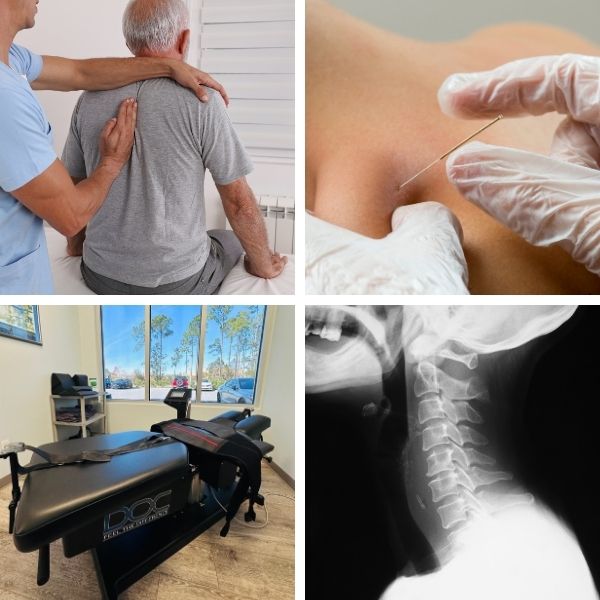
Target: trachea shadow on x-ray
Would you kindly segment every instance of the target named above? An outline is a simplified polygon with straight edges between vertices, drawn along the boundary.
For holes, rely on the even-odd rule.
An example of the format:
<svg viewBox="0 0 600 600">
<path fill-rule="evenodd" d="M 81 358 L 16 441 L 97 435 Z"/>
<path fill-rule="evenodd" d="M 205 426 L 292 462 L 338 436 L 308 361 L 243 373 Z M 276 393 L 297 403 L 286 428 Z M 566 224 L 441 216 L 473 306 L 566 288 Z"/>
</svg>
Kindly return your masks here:
<svg viewBox="0 0 600 600">
<path fill-rule="evenodd" d="M 514 537 L 515 551 L 527 551 L 527 522 L 533 530 L 537 519 L 551 532 L 558 531 L 556 546 L 572 546 L 580 561 L 570 559 L 572 573 L 562 573 L 563 581 L 552 582 L 553 589 L 571 585 L 570 577 L 585 579 L 588 565 L 597 585 L 600 578 L 600 521 L 595 517 L 594 468 L 598 451 L 595 432 L 600 414 L 598 354 L 596 347 L 600 331 L 600 309 L 593 307 L 522 306 L 394 307 L 306 307 L 306 495 L 307 517 L 306 560 L 307 599 L 349 597 L 361 600 L 379 599 L 390 584 L 421 581 L 430 584 L 458 568 L 460 556 L 472 569 L 480 568 L 469 555 L 481 530 L 491 536 L 501 522 L 504 545 L 510 538 L 505 520 L 523 514 L 525 540 Z M 547 553 L 540 568 L 534 544 L 530 564 L 523 569 L 543 597 L 544 580 L 537 573 L 563 557 Z M 493 597 L 491 587 L 500 585 L 489 578 L 471 586 L 472 597 Z M 503 573 L 503 553 L 489 550 L 488 564 Z M 412 597 L 391 587 L 384 599 Z M 470 596 L 455 589 L 456 598 Z M 443 598 L 454 598 L 450 590 Z"/>
</svg>

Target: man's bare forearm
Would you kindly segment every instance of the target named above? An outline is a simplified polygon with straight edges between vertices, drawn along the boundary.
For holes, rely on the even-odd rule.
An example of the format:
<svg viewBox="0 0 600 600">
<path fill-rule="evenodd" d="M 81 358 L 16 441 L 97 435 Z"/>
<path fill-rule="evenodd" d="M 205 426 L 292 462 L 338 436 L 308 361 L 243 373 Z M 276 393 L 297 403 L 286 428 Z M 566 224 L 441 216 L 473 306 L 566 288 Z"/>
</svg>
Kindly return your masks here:
<svg viewBox="0 0 600 600">
<path fill-rule="evenodd" d="M 58 231 L 67 237 L 72 237 L 79 233 L 101 206 L 113 182 L 119 174 L 121 166 L 115 162 L 104 161 L 89 178 L 74 186 L 63 164 L 57 159 L 46 171 L 21 188 L 13 192 L 14 196 L 35 214 L 46 221 Z"/>
<path fill-rule="evenodd" d="M 123 86 L 137 81 L 161 77 L 169 77 L 173 74 L 172 67 L 173 59 L 161 58 L 122 58 L 88 59 L 80 61 L 80 69 L 83 86 L 81 89 L 90 90 L 104 90 Z"/>
<path fill-rule="evenodd" d="M 85 241 L 86 235 L 86 226 L 80 232 L 73 236 L 67 236 L 67 255 L 75 257 L 82 256 L 83 250 L 83 246 Z M 76 187 L 84 178 L 79 178 L 71 177 L 73 183 Z"/>
<path fill-rule="evenodd" d="M 88 177 L 75 186 L 76 193 L 73 196 L 71 209 L 73 217 L 71 230 L 67 233 L 67 237 L 73 237 L 78 235 L 96 213 L 102 205 L 113 183 L 119 174 L 122 166 L 106 162 L 100 164 L 96 170 Z"/>
<path fill-rule="evenodd" d="M 179 60 L 159 57 L 111 58 L 77 60 L 51 56 L 44 56 L 42 70 L 38 78 L 32 82 L 32 87 L 37 90 L 71 91 L 78 90 L 99 91 L 121 87 L 138 81 L 160 77 L 169 77 L 181 85 L 192 90 L 201 101 L 207 102 L 209 98 L 204 86 L 210 87 L 221 94 L 227 105 L 229 101 L 226 89 L 209 75 Z"/>
<path fill-rule="evenodd" d="M 118 88 L 137 81 L 161 77 L 170 77 L 173 73 L 172 67 L 173 59 L 161 58 L 106 58 L 77 60 L 50 56 L 44 56 L 44 66 L 39 78 L 33 84 L 34 89 L 47 89 L 59 91 L 89 90 L 96 91 Z"/>
<path fill-rule="evenodd" d="M 82 256 L 83 251 L 83 247 L 86 237 L 86 226 L 81 231 L 74 236 L 67 237 L 67 255 L 74 257 Z"/>
<path fill-rule="evenodd" d="M 236 187 L 235 194 L 230 194 L 226 197 L 222 196 L 224 210 L 233 230 L 240 242 L 252 264 L 260 269 L 271 265 L 272 254 L 269 248 L 268 239 L 265 223 L 253 193 L 246 181 Z"/>
</svg>

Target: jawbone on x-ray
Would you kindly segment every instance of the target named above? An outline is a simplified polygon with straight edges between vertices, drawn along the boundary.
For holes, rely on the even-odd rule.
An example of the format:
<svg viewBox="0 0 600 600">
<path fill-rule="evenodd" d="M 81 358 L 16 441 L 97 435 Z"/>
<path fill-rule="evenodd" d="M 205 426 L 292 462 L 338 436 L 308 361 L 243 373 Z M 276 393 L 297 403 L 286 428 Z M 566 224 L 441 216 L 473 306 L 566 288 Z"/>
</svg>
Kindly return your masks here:
<svg viewBox="0 0 600 600">
<path fill-rule="evenodd" d="M 534 361 L 535 351 L 542 337 L 558 329 L 573 316 L 576 306 L 406 306 L 402 307 L 306 307 L 306 397 L 357 389 L 357 395 L 338 393 L 339 403 L 346 397 L 362 404 L 364 422 L 376 420 L 374 458 L 376 477 L 392 513 L 398 572 L 381 597 L 386 600 L 482 598 L 505 599 L 589 599 L 598 597 L 585 558 L 568 526 L 531 493 L 519 476 L 518 459 L 511 445 L 511 400 L 523 393 L 511 375 Z"/>
<path fill-rule="evenodd" d="M 396 357 L 400 350 L 401 338 L 400 331 L 402 315 L 401 307 L 334 306 L 306 306 L 305 336 L 307 341 L 306 362 L 306 377 L 305 384 L 307 391 L 313 392 L 330 390 L 354 384 L 380 381 L 383 373 L 393 369 Z"/>
</svg>

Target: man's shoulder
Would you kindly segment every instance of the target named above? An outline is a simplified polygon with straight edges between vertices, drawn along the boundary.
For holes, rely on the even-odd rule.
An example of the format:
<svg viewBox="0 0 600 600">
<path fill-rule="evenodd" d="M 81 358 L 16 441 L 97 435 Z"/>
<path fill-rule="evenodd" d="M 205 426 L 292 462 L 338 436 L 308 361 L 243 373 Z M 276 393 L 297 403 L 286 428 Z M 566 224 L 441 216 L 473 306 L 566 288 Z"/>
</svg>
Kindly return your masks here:
<svg viewBox="0 0 600 600">
<path fill-rule="evenodd" d="M 223 98 L 219 92 L 211 88 L 204 86 L 204 88 L 206 91 L 209 99 L 205 106 L 220 109 L 225 109 L 226 107 L 225 102 Z"/>
<path fill-rule="evenodd" d="M 189 89 L 182 86 L 172 79 L 164 77 L 151 79 L 140 82 L 140 96 L 144 97 L 159 98 L 168 103 L 172 100 L 178 103 L 182 101 L 190 105 L 196 98 L 195 94 Z"/>
<path fill-rule="evenodd" d="M 192 91 L 181 86 L 170 78 L 153 78 L 130 84 L 116 89 L 97 91 L 86 91 L 81 94 L 79 102 L 83 105 L 91 105 L 117 103 L 126 98 L 133 97 L 140 102 L 151 102 L 157 106 L 166 109 L 176 106 L 180 106 L 183 101 L 186 105 L 199 102 Z"/>
<path fill-rule="evenodd" d="M 223 100 L 219 93 L 212 89 L 207 87 L 204 88 L 207 93 L 209 100 L 203 104 L 192 90 L 181 85 L 172 79 L 168 78 L 156 78 L 143 81 L 140 84 L 140 98 L 146 97 L 159 99 L 167 104 L 180 105 L 182 101 L 187 105 L 201 109 L 216 105 Z"/>
<path fill-rule="evenodd" d="M 139 101 L 154 100 L 164 107 L 180 105 L 182 101 L 188 105 L 201 108 L 218 107 L 225 107 L 224 102 L 220 94 L 211 88 L 205 87 L 209 100 L 205 103 L 201 102 L 193 91 L 188 88 L 182 86 L 170 78 L 153 78 L 130 84 L 126 86 L 110 90 L 94 91 L 84 91 L 80 97 L 80 103 L 115 102 L 128 97 L 135 97 Z"/>
<path fill-rule="evenodd" d="M 219 110 L 225 107 L 224 101 L 218 92 L 208 87 L 204 87 L 208 97 L 208 102 L 201 102 L 195 93 L 190 89 L 181 85 L 172 79 L 166 78 L 148 79 L 140 83 L 138 98 L 140 102 L 152 100 L 159 103 L 166 110 L 179 107 L 184 106 L 199 110 L 200 114 L 212 110 Z"/>
<path fill-rule="evenodd" d="M 81 101 L 85 100 L 89 102 L 94 101 L 108 101 L 120 98 L 121 97 L 126 97 L 135 96 L 137 91 L 137 84 L 133 83 L 122 87 L 107 90 L 83 91 L 80 95 L 80 99 Z"/>
</svg>

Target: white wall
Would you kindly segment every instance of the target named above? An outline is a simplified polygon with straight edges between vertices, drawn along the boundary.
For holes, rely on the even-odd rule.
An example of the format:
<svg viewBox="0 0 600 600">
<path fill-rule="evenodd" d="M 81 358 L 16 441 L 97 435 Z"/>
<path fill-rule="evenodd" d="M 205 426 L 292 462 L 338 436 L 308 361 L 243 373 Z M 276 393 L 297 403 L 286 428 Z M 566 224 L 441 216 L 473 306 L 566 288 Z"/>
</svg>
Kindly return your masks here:
<svg viewBox="0 0 600 600">
<path fill-rule="evenodd" d="M 81 353 L 81 373 L 86 374 L 90 377 L 95 377 L 99 383 L 100 386 L 103 374 L 101 345 L 99 341 L 101 338 L 99 318 L 100 311 L 98 306 L 78 306 L 79 334 Z"/>
<path fill-rule="evenodd" d="M 265 439 L 276 446 L 272 455 L 275 463 L 294 479 L 295 477 L 295 445 L 294 360 L 294 307 L 288 306 L 279 306 L 277 312 L 266 372 L 264 378 L 263 396 L 261 406 L 261 412 L 272 418 L 272 428 L 266 432 Z"/>
<path fill-rule="evenodd" d="M 79 322 L 79 308 L 74 306 L 40 306 L 40 323 L 43 345 L 39 346 L 0 336 L 0 380 L 2 384 L 0 391 L 0 440 L 23 441 L 31 445 L 38 445 L 51 442 L 53 438 L 49 397 L 51 390 L 50 376 L 52 372 L 83 372 L 82 351 Z M 0 460 L 0 477 L 7 474 L 9 470 L 7 461 Z"/>
<path fill-rule="evenodd" d="M 600 28 L 598 28 L 598 5 L 597 0 L 528 0 L 504 0 L 500 2 L 493 0 L 455 0 L 451 2 L 444 0 L 372 0 L 368 2 L 361 0 L 329 0 L 330 2 L 364 20 L 370 21 L 376 25 L 402 35 L 432 41 L 445 41 L 457 39 L 465 36 L 477 29 L 495 24 L 518 21 L 534 22 L 558 26 L 572 30 L 597 43 L 600 42 Z"/>
</svg>

